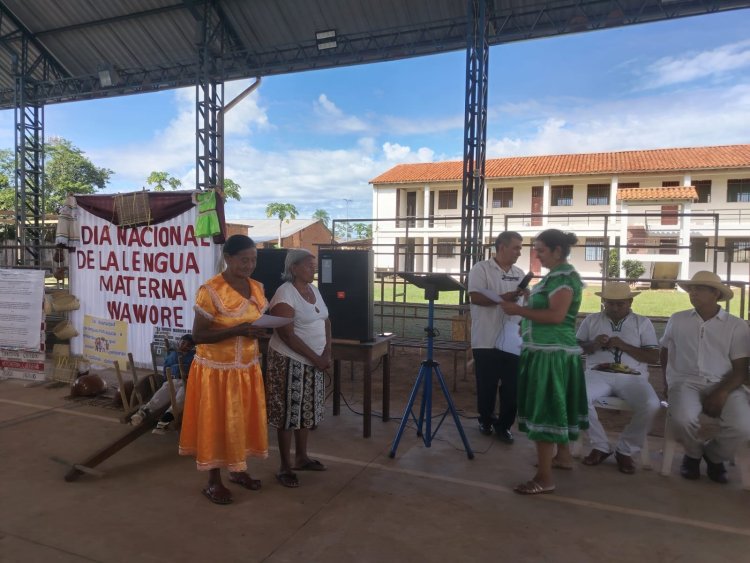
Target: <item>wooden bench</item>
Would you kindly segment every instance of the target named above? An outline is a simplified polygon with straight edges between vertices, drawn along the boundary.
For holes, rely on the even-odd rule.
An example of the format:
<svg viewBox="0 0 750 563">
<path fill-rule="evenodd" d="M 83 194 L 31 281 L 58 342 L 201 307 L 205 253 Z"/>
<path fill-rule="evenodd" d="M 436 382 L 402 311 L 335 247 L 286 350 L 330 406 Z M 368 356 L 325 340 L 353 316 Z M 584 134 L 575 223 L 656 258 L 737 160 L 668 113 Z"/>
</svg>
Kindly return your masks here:
<svg viewBox="0 0 750 563">
<path fill-rule="evenodd" d="M 433 351 L 444 351 L 453 353 L 453 390 L 455 393 L 457 386 L 458 362 L 458 355 L 463 353 L 463 379 L 466 380 L 467 373 L 468 355 L 470 348 L 470 343 L 465 341 L 457 340 L 449 340 L 433 339 Z M 427 346 L 427 341 L 426 337 L 400 337 L 396 336 L 391 341 L 391 347 L 416 348 L 426 350 Z"/>
</svg>

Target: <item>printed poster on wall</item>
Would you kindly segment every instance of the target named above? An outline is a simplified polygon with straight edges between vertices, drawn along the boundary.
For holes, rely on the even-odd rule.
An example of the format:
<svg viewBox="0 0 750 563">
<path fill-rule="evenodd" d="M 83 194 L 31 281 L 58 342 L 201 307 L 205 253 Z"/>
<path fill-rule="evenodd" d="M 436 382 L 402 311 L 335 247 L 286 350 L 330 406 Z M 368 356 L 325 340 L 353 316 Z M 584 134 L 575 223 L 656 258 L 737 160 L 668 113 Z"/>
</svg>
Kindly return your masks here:
<svg viewBox="0 0 750 563">
<path fill-rule="evenodd" d="M 148 367 L 152 366 L 150 345 L 154 338 L 156 326 L 188 332 L 192 329 L 195 297 L 199 286 L 213 276 L 217 271 L 221 248 L 209 239 L 196 237 L 194 227 L 197 212 L 194 207 L 177 217 L 154 225 L 135 227 L 120 227 L 79 207 L 80 243 L 70 257 L 71 293 L 80 297 L 81 309 L 71 312 L 71 320 L 82 335 L 85 316 L 120 322 L 127 326 L 126 351 L 133 354 L 136 366 Z M 71 350 L 75 353 L 83 353 L 84 339 L 80 336 L 71 340 Z"/>
<path fill-rule="evenodd" d="M 93 368 L 99 369 L 112 367 L 115 360 L 121 369 L 125 369 L 127 364 L 128 345 L 128 327 L 125 322 L 116 320 L 99 318 L 85 314 L 83 332 L 83 353 L 89 360 Z"/>
<path fill-rule="evenodd" d="M 42 310 L 44 295 L 44 272 L 40 270 L 0 269 L 0 347 L 27 350 L 39 352 L 41 344 L 41 324 L 44 318 Z"/>
</svg>

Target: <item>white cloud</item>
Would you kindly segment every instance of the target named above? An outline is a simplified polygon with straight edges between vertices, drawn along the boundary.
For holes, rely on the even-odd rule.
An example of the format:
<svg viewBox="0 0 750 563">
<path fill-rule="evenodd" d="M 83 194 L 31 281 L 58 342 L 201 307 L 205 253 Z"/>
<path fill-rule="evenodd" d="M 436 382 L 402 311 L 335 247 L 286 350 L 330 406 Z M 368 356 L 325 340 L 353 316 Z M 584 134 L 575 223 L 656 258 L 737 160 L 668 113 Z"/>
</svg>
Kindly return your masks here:
<svg viewBox="0 0 750 563">
<path fill-rule="evenodd" d="M 526 129 L 510 135 L 488 137 L 487 148 L 488 156 L 492 157 L 591 152 L 747 143 L 750 139 L 750 83 L 729 87 L 678 92 L 618 101 L 585 100 L 575 107 L 547 108 L 544 114 L 528 115 L 525 122 Z"/>
<path fill-rule="evenodd" d="M 656 61 L 646 69 L 646 79 L 644 83 L 644 88 L 655 88 L 704 79 L 721 77 L 733 71 L 739 70 L 750 66 L 750 40 L 746 40 L 721 46 L 714 49 L 700 52 L 690 53 L 680 57 L 665 57 Z"/>
<path fill-rule="evenodd" d="M 409 146 L 403 146 L 397 143 L 387 142 L 383 144 L 383 152 L 387 161 L 392 163 L 413 162 L 433 162 L 435 154 L 433 150 L 426 147 L 422 147 L 413 152 Z"/>
<path fill-rule="evenodd" d="M 356 117 L 352 116 L 348 116 L 333 102 L 324 94 L 320 94 L 318 98 L 313 104 L 314 110 L 320 121 L 320 125 L 326 132 L 333 133 L 343 133 L 362 132 L 369 129 L 368 124 Z"/>
<path fill-rule="evenodd" d="M 167 171 L 176 176 L 181 177 L 186 188 L 193 188 L 195 181 L 194 169 L 192 174 L 183 172 L 195 165 L 195 88 L 182 88 L 174 91 L 175 116 L 164 129 L 155 131 L 152 138 L 142 143 L 101 149 L 94 148 L 86 151 L 97 165 L 109 168 L 115 171 L 118 183 L 128 185 L 133 189 L 141 187 L 152 170 Z M 251 135 L 254 129 L 265 129 L 270 127 L 266 111 L 262 106 L 259 92 L 257 89 L 227 113 L 225 119 L 225 132 L 228 138 Z M 225 88 L 225 99 L 227 103 L 252 82 L 244 80 L 227 84 Z"/>
</svg>

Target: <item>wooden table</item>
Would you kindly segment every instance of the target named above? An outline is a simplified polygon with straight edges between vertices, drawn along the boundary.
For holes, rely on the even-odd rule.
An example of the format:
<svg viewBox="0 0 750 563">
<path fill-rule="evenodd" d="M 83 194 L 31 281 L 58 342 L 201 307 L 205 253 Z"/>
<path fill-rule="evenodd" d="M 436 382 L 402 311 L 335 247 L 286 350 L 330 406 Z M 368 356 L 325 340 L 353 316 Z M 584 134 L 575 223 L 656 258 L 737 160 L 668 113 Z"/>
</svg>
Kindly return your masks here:
<svg viewBox="0 0 750 563">
<path fill-rule="evenodd" d="M 373 341 L 367 342 L 333 339 L 332 344 L 333 372 L 333 415 L 337 417 L 340 413 L 341 370 L 341 361 L 349 361 L 360 362 L 364 364 L 363 401 L 363 437 L 367 438 L 371 436 L 372 398 L 372 370 L 373 364 L 382 358 L 383 387 L 382 410 L 382 421 L 389 421 L 390 395 L 390 343 L 394 336 L 389 334 L 388 336 L 377 336 Z M 259 339 L 259 345 L 260 351 L 263 356 L 262 367 L 265 374 L 269 337 Z"/>
<path fill-rule="evenodd" d="M 390 391 L 390 345 L 393 335 L 377 336 L 372 342 L 366 342 L 339 340 L 334 339 L 332 343 L 333 371 L 333 415 L 337 417 L 340 413 L 341 367 L 341 360 L 360 362 L 364 364 L 364 378 L 363 403 L 364 407 L 363 426 L 363 437 L 367 438 L 371 436 L 372 396 L 372 367 L 374 363 L 382 358 L 383 387 L 382 408 L 382 421 L 389 421 Z"/>
</svg>

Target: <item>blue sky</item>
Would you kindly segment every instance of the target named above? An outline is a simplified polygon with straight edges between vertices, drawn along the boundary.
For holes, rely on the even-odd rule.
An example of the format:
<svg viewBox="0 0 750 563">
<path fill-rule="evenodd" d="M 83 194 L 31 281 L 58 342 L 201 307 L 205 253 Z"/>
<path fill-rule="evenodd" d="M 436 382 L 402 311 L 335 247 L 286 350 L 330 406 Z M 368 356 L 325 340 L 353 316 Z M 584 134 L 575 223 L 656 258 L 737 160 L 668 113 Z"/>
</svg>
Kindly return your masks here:
<svg viewBox="0 0 750 563">
<path fill-rule="evenodd" d="M 750 9 L 733 12 L 497 46 L 490 51 L 488 157 L 586 152 L 745 143 L 750 140 Z M 321 207 L 338 219 L 349 218 L 371 218 L 372 192 L 369 180 L 397 164 L 462 158 L 465 52 L 456 52 L 429 57 L 264 78 L 261 87 L 227 114 L 226 175 L 242 185 L 242 202 L 229 202 L 226 215 L 231 219 L 263 218 L 268 202 L 294 203 L 304 219 Z M 194 88 L 152 94 L 46 106 L 45 135 L 67 137 L 98 165 L 114 170 L 107 192 L 139 190 L 152 170 L 164 170 L 181 179 L 186 189 L 195 185 Z M 0 111 L 0 148 L 13 146 L 13 111 Z M 225 99 L 230 100 L 249 84 L 250 80 L 227 83 Z"/>
</svg>

